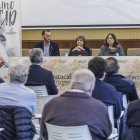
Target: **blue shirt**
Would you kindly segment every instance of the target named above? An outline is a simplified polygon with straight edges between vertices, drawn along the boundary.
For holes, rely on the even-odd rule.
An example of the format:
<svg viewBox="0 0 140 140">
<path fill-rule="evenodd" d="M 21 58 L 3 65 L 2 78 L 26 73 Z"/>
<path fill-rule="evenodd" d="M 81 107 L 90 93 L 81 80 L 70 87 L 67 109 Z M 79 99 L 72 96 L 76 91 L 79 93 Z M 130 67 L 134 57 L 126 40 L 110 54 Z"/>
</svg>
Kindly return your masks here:
<svg viewBox="0 0 140 140">
<path fill-rule="evenodd" d="M 22 84 L 8 83 L 1 83 L 0 86 L 0 105 L 10 105 L 24 107 L 28 109 L 32 114 L 35 114 L 36 99 L 36 95 L 34 91 L 26 87 Z"/>
<path fill-rule="evenodd" d="M 49 56 L 50 43 L 46 43 L 48 44 L 44 44 L 44 56 Z"/>
</svg>

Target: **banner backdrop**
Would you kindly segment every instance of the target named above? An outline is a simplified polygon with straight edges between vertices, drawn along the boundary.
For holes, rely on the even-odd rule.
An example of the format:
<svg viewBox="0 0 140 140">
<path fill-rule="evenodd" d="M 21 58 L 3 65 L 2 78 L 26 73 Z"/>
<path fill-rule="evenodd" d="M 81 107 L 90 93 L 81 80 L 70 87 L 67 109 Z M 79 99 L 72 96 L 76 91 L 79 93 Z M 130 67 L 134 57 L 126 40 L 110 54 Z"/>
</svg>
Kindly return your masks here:
<svg viewBox="0 0 140 140">
<path fill-rule="evenodd" d="M 52 71 L 54 75 L 55 80 L 59 90 L 59 93 L 63 93 L 64 91 L 68 90 L 70 86 L 71 76 L 74 71 L 80 69 L 87 68 L 88 64 L 88 61 L 93 57 L 87 57 L 81 56 L 83 57 L 51 57 L 47 58 L 47 57 L 44 58 L 44 62 L 42 65 L 43 67 Z M 120 71 L 118 71 L 129 79 L 133 80 L 136 86 L 139 96 L 140 98 L 140 57 L 138 56 L 133 56 L 135 57 L 129 56 L 124 56 L 120 57 L 116 57 L 114 58 L 118 59 L 120 67 Z M 13 58 L 9 60 L 9 62 L 10 64 L 17 63 L 23 64 L 27 66 L 28 66 L 31 64 L 28 57 L 14 57 Z M 108 57 L 103 57 L 106 58 Z"/>
<path fill-rule="evenodd" d="M 20 0 L 1 0 L 0 3 L 0 59 L 1 57 L 4 61 L 4 62 L 8 63 L 8 56 L 20 56 L 21 52 L 21 34 L 20 11 Z M 7 79 L 6 75 L 7 69 L 7 67 L 3 67 L 1 68 L 0 69 L 0 73 L 1 73 L 0 77 L 4 78 L 5 80 Z"/>
</svg>

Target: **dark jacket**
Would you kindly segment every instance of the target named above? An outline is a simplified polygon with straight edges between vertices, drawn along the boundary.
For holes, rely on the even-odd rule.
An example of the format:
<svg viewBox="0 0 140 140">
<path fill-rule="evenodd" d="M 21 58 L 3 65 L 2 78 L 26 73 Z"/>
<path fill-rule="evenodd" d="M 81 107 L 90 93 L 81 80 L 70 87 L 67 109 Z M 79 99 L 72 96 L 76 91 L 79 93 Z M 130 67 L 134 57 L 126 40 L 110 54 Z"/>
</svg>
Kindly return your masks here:
<svg viewBox="0 0 140 140">
<path fill-rule="evenodd" d="M 98 79 L 96 79 L 95 87 L 92 93 L 92 97 L 93 97 L 101 101 L 107 105 L 107 106 L 112 105 L 113 105 L 114 109 L 114 117 L 117 118 L 120 116 L 121 110 L 121 104 L 119 94 L 116 90 L 115 87 L 114 87 L 111 85 Z"/>
<path fill-rule="evenodd" d="M 126 94 L 128 100 L 130 101 L 138 99 L 138 97 L 134 82 L 132 80 L 126 79 L 123 75 L 117 74 L 106 74 L 104 81 L 114 86 L 115 86 L 115 88 L 123 94 Z"/>
<path fill-rule="evenodd" d="M 55 42 L 50 41 L 50 47 L 49 52 L 49 56 L 60 56 L 59 48 L 58 44 L 54 43 Z M 43 51 L 44 53 L 44 42 L 42 41 L 40 42 L 38 42 L 35 46 L 35 48 L 41 48 Z"/>
<path fill-rule="evenodd" d="M 121 140 L 140 140 L 140 99 L 139 99 L 137 100 L 136 100 L 132 102 L 130 102 L 130 103 L 127 110 L 127 116 L 126 123 L 128 127 L 128 129 L 123 136 L 123 139 Z"/>
<path fill-rule="evenodd" d="M 0 131 L 0 140 L 32 140 L 36 132 L 31 120 L 32 116 L 32 115 L 27 109 L 23 107 L 9 106 L 0 106 L 0 128 L 4 128 L 4 130 Z"/>
<path fill-rule="evenodd" d="M 86 56 L 92 56 L 92 52 L 88 47 L 84 46 L 83 49 L 84 47 L 85 51 L 79 51 L 81 52 L 77 51 L 72 52 L 72 50 L 76 47 L 71 48 L 69 54 L 69 56 L 77 56 L 81 55 Z"/>
<path fill-rule="evenodd" d="M 40 65 L 33 64 L 30 66 L 28 78 L 26 84 L 27 85 L 46 85 L 47 90 L 49 95 L 54 95 L 58 93 L 58 90 L 56 85 L 54 79 L 52 72 L 46 69 L 41 67 Z"/>
<path fill-rule="evenodd" d="M 101 102 L 89 96 L 85 93 L 76 92 L 66 92 L 60 95 L 60 96 L 53 99 L 47 104 L 45 106 L 43 110 L 43 114 L 41 124 L 41 135 L 45 137 L 45 140 L 47 140 L 47 135 L 46 131 L 45 122 L 55 125 L 66 126 L 71 126 L 88 125 L 89 129 L 91 133 L 92 137 L 96 137 L 95 140 L 103 140 L 107 138 L 110 135 L 111 131 L 111 127 L 107 110 L 106 106 Z"/>
<path fill-rule="evenodd" d="M 103 46 L 102 44 L 99 54 L 99 56 L 125 56 L 125 54 L 121 45 L 120 44 L 116 45 L 113 49 L 110 49 L 105 43 Z"/>
</svg>

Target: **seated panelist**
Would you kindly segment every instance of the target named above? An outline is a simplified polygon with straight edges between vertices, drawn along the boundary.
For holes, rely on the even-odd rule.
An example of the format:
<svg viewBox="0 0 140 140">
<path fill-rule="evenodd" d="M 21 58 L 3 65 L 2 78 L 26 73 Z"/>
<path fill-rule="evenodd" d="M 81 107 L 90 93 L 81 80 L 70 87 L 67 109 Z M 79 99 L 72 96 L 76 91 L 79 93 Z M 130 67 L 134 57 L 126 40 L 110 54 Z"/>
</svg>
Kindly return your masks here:
<svg viewBox="0 0 140 140">
<path fill-rule="evenodd" d="M 78 36 L 76 39 L 76 47 L 72 47 L 74 48 L 70 49 L 69 56 L 91 56 L 92 55 L 92 51 L 87 47 L 86 47 L 85 43 L 86 45 L 86 38 L 83 36 Z"/>
<path fill-rule="evenodd" d="M 106 38 L 105 42 L 106 43 L 102 45 L 99 53 L 99 56 L 125 56 L 124 50 L 123 49 L 121 45 L 122 44 L 119 44 L 115 35 L 116 34 L 110 33 L 109 33 Z"/>
<path fill-rule="evenodd" d="M 43 41 L 39 42 L 35 45 L 35 48 L 41 48 L 43 51 L 43 55 L 46 56 L 60 56 L 59 48 L 58 44 L 52 41 L 51 42 L 51 38 L 52 34 L 50 30 L 43 30 L 42 33 L 42 37 Z"/>
</svg>

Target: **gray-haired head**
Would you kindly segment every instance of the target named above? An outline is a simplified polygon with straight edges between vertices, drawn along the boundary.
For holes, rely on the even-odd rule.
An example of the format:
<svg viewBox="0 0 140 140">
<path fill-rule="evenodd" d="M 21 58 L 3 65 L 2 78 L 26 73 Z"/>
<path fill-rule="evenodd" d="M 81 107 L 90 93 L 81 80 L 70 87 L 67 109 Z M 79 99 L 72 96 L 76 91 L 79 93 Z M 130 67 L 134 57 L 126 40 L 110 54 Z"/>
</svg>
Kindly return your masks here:
<svg viewBox="0 0 140 140">
<path fill-rule="evenodd" d="M 90 94 L 91 95 L 94 88 L 95 82 L 95 78 L 94 74 L 89 70 L 87 69 L 83 69 L 81 70 L 77 70 L 73 73 L 71 81 L 71 89 L 78 89 Z"/>
<path fill-rule="evenodd" d="M 29 51 L 29 56 L 31 63 L 33 63 L 37 64 L 42 63 L 43 59 L 43 53 L 42 49 L 38 48 L 34 48 Z"/>
<path fill-rule="evenodd" d="M 28 67 L 24 66 L 26 65 L 17 64 L 13 64 L 15 65 L 10 65 L 9 72 L 10 78 L 10 82 L 13 83 L 21 84 L 25 84 L 27 79 L 28 73 L 28 69 L 29 71 Z"/>
<path fill-rule="evenodd" d="M 107 64 L 106 73 L 111 74 L 117 73 L 118 72 L 120 67 L 119 68 L 118 60 L 117 59 L 113 57 L 110 57 L 106 59 Z"/>
</svg>

